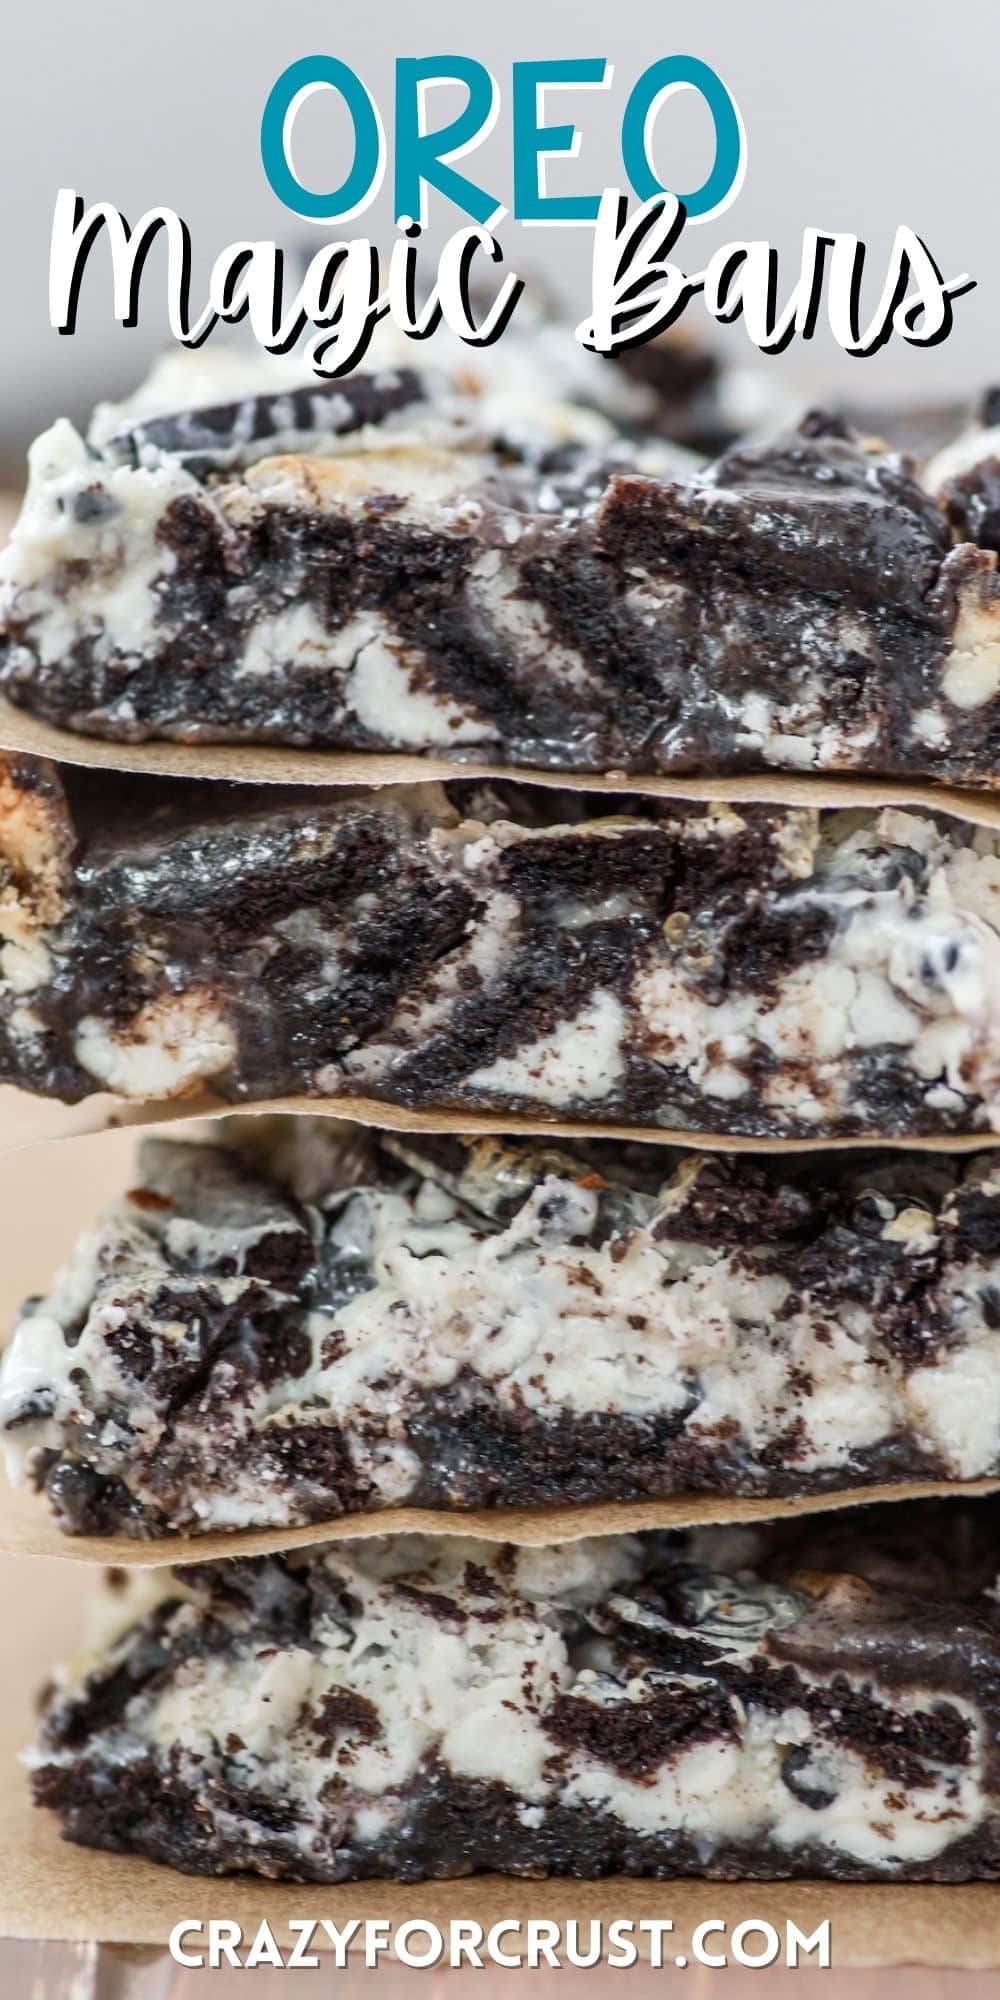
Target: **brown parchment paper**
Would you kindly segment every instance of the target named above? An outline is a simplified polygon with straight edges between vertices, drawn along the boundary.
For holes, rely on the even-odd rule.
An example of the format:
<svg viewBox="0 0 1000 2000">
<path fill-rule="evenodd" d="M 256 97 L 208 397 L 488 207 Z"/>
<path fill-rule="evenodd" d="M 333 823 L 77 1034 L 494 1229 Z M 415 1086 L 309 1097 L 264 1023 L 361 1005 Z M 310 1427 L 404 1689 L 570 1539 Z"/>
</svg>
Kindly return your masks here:
<svg viewBox="0 0 1000 2000">
<path fill-rule="evenodd" d="M 813 806 L 925 807 L 995 827 L 1000 825 L 1000 773 L 997 791 L 959 789 L 908 780 L 831 774 L 813 776 L 775 770 L 759 774 L 684 776 L 542 770 L 504 766 L 484 758 L 447 758 L 430 754 L 301 749 L 276 744 L 190 743 L 161 740 L 131 744 L 82 735 L 48 722 L 0 697 L 0 750 L 23 752 L 63 763 L 113 771 L 260 783 L 378 787 L 434 781 L 494 779 L 575 792 L 632 793 L 680 801 L 758 802 Z"/>
<path fill-rule="evenodd" d="M 225 1917 L 241 1925 L 247 1944 L 266 1918 L 280 1944 L 291 1944 L 290 1920 L 384 1919 L 395 1925 L 414 1918 L 442 1925 L 455 1918 L 475 1919 L 485 1927 L 502 1920 L 531 1921 L 673 1919 L 665 1973 L 669 1979 L 673 1953 L 692 1958 L 692 1931 L 703 1919 L 721 1919 L 730 1928 L 751 1917 L 783 1928 L 790 1920 L 808 1935 L 829 1918 L 833 1977 L 837 1967 L 914 1964 L 974 1970 L 1000 1966 L 1000 1887 L 993 1885 L 738 1884 L 703 1881 L 523 1881 L 490 1876 L 425 1885 L 370 1883 L 323 1888 L 232 1878 L 192 1878 L 141 1859 L 99 1854 L 61 1841 L 54 1816 L 33 1806 L 16 1756 L 34 1734 L 33 1699 L 55 1662 L 77 1652 L 91 1582 L 88 1573 L 51 1562 L 22 1563 L 6 1556 L 0 1559 L 0 1841 L 0 1937 L 164 1945 L 175 1923 Z M 515 1952 L 519 1939 L 511 1936 L 503 1948 Z"/>
<path fill-rule="evenodd" d="M 537 1546 L 607 1534 L 635 1532 L 646 1529 L 741 1522 L 831 1511 L 874 1501 L 900 1502 L 928 1497 L 980 1496 L 1000 1489 L 1000 1479 L 956 1483 L 928 1481 L 886 1486 L 875 1485 L 796 1498 L 745 1499 L 716 1495 L 683 1495 L 663 1500 L 551 1507 L 450 1511 L 402 1507 L 357 1514 L 301 1527 L 213 1532 L 195 1536 L 174 1535 L 143 1543 L 124 1536 L 90 1537 L 62 1535 L 42 1498 L 24 1490 L 14 1491 L 5 1478 L 0 1493 L 0 1553 L 69 1559 L 120 1567 L 180 1566 L 190 1563 L 393 1533 L 475 1536 L 488 1541 Z"/>
<path fill-rule="evenodd" d="M 931 1481 L 826 1492 L 803 1498 L 743 1499 L 712 1494 L 688 1494 L 662 1500 L 522 1509 L 450 1511 L 406 1507 L 380 1510 L 302 1526 L 176 1535 L 144 1543 L 125 1536 L 81 1537 L 63 1535 L 43 1498 L 28 1489 L 14 1490 L 0 1472 L 0 1552 L 122 1566 L 163 1566 L 393 1532 L 473 1533 L 487 1540 L 536 1545 L 646 1528 L 773 1518 L 780 1515 L 823 1512 L 869 1501 L 978 1494 L 1000 1489 L 1000 1479 L 961 1483 Z M 101 1208 L 132 1181 L 136 1140 L 133 1132 L 116 1132 L 0 1158 L 0 1213 L 3 1217 L 4 1256 L 0 1261 L 0 1340 L 6 1340 L 23 1298 L 47 1289 L 59 1263 L 66 1257 L 79 1230 L 92 1224 Z M 182 1135 L 192 1141 L 211 1136 L 211 1129 L 194 1125 Z"/>
<path fill-rule="evenodd" d="M 165 1100 L 127 1100 L 100 1092 L 78 1104 L 68 1105 L 15 1089 L 0 1089 L 0 1157 L 37 1139 L 86 1136 L 117 1127 L 186 1123 L 218 1116 L 259 1116 L 279 1114 L 331 1117 L 398 1132 L 488 1135 L 501 1134 L 579 1139 L 610 1138 L 651 1145 L 726 1153 L 776 1154 L 850 1150 L 899 1150 L 964 1153 L 1000 1145 L 1000 1135 L 987 1129 L 971 1133 L 881 1136 L 765 1138 L 566 1119 L 549 1119 L 505 1111 L 411 1109 L 361 1096 L 301 1096 L 233 1103 L 206 1091 Z"/>
</svg>

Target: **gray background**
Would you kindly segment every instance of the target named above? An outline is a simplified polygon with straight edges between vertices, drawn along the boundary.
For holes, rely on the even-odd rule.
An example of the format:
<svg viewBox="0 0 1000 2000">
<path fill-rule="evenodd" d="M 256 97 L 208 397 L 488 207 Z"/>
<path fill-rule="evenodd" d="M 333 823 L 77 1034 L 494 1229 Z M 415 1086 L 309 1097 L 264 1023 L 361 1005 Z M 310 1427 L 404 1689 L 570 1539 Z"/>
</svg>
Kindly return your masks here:
<svg viewBox="0 0 1000 2000">
<path fill-rule="evenodd" d="M 603 54 L 616 65 L 613 90 L 550 103 L 554 118 L 581 110 L 582 159 L 550 185 L 591 191 L 622 180 L 616 135 L 628 88 L 648 62 L 677 49 L 696 54 L 718 68 L 740 103 L 750 142 L 744 191 L 717 222 L 687 231 L 678 256 L 696 269 L 717 242 L 767 236 L 784 252 L 782 291 L 792 281 L 803 226 L 852 229 L 870 243 L 876 289 L 896 223 L 904 220 L 922 232 L 948 276 L 968 269 L 979 288 L 957 304 L 953 336 L 937 351 L 890 349 L 863 363 L 842 355 L 825 329 L 772 361 L 756 356 L 741 327 L 714 332 L 721 345 L 814 398 L 828 385 L 855 395 L 928 397 L 998 378 L 995 210 L 1000 0 L 731 0 L 677 0 L 668 8 L 632 0 L 579 0 L 573 9 L 520 0 L 476 8 L 450 0 L 336 5 L 335 0 L 96 0 L 8 0 L 0 95 L 4 283 L 0 316 L 0 459 L 16 467 L 25 439 L 57 410 L 82 415 L 96 397 L 133 384 L 164 338 L 162 254 L 149 263 L 141 326 L 132 332 L 112 323 L 106 266 L 98 254 L 85 286 L 78 333 L 62 339 L 47 324 L 48 241 L 53 199 L 60 183 L 114 203 L 131 219 L 156 202 L 176 207 L 193 227 L 200 275 L 229 240 L 262 235 L 317 248 L 324 234 L 294 220 L 272 195 L 260 167 L 258 133 L 263 101 L 280 70 L 299 56 L 323 49 L 350 61 L 377 95 L 391 134 L 391 86 L 394 55 L 466 51 L 491 65 L 505 94 L 498 129 L 466 166 L 509 202 L 509 68 L 512 58 Z M 580 319 L 586 310 L 589 231 L 521 228 L 501 232 L 508 263 L 526 275 L 544 268 Z M 330 186 L 345 152 L 328 97 L 309 106 L 300 125 L 300 164 Z M 678 100 L 669 127 L 670 161 L 694 183 L 708 165 L 708 123 L 692 98 Z M 385 196 L 349 229 L 392 243 L 391 210 Z M 439 205 L 439 225 L 452 228 L 465 219 Z M 687 323 L 706 323 L 696 304 Z"/>
</svg>

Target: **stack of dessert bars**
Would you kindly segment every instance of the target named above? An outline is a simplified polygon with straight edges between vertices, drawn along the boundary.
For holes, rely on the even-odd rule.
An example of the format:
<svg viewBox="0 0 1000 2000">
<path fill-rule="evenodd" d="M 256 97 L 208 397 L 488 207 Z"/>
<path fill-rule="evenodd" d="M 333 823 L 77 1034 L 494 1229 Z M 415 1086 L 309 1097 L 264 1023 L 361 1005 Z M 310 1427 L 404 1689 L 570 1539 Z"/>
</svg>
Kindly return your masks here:
<svg viewBox="0 0 1000 2000">
<path fill-rule="evenodd" d="M 953 419 L 919 462 L 832 415 L 744 435 L 745 385 L 669 344 L 600 363 L 556 327 L 532 324 L 477 360 L 436 347 L 331 385 L 284 364 L 172 356 L 127 405 L 100 407 L 86 439 L 63 420 L 34 444 L 26 497 L 4 561 L 0 731 L 0 1080 L 49 1097 L 252 1109 L 144 1141 L 135 1180 L 15 1327 L 0 1373 L 0 1423 L 12 1478 L 97 1555 L 131 1537 L 147 1566 L 96 1651 L 52 1679 L 30 1765 L 35 1796 L 74 1841 L 190 1870 L 332 1882 L 477 1873 L 965 1880 L 1000 1875 L 1000 1566 L 991 1482 L 1000 1474 L 1000 925 L 1000 432 Z"/>
</svg>

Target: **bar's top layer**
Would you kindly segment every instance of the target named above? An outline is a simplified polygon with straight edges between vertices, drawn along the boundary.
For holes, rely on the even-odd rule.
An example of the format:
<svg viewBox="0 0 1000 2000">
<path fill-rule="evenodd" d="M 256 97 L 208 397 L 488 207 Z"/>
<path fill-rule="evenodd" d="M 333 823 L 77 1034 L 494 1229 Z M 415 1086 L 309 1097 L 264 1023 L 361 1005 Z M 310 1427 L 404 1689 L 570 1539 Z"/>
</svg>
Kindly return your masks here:
<svg viewBox="0 0 1000 2000">
<path fill-rule="evenodd" d="M 276 359 L 254 346 L 208 345 L 194 353 L 174 348 L 159 356 L 142 385 L 121 402 L 98 404 L 87 431 L 92 451 L 119 464 L 155 466 L 173 458 L 204 480 L 243 471 L 259 459 L 297 453 L 321 456 L 415 442 L 495 449 L 505 461 L 541 461 L 563 446 L 601 447 L 625 436 L 660 436 L 683 451 L 711 452 L 769 414 L 778 421 L 785 405 L 762 379 L 721 365 L 715 354 L 679 330 L 610 362 L 582 348 L 548 301 L 524 297 L 501 342 L 477 350 L 440 326 L 428 340 L 414 342 L 383 319 L 360 369 L 345 377 L 321 378 L 299 353 Z"/>
<path fill-rule="evenodd" d="M 56 1708 L 68 1688 L 85 1698 L 87 1675 L 152 1603 L 172 1601 L 195 1608 L 181 1623 L 208 1652 L 252 1632 L 285 1648 L 335 1614 L 348 1632 L 366 1599 L 385 1593 L 409 1601 L 440 1628 L 472 1616 L 491 1624 L 489 1605 L 535 1614 L 559 1628 L 563 1614 L 589 1613 L 596 1629 L 654 1648 L 656 1630 L 686 1632 L 703 1667 L 760 1655 L 826 1672 L 870 1675 L 900 1689 L 919 1687 L 998 1699 L 1000 1608 L 997 1542 L 1000 1501 L 927 1501 L 851 1509 L 826 1517 L 600 1537 L 538 1549 L 486 1542 L 470 1537 L 390 1536 L 116 1578 L 94 1622 L 97 1650 L 77 1658 L 53 1696 Z"/>
<path fill-rule="evenodd" d="M 231 1148 L 151 1139 L 141 1146 L 139 1182 L 80 1243 L 48 1297 L 28 1302 L 0 1370 L 0 1427 L 12 1476 L 30 1471 L 69 1532 L 153 1534 L 292 1525 L 394 1504 L 465 1508 L 603 1502 L 705 1491 L 768 1496 L 911 1478 L 982 1478 L 1000 1472 L 1000 1156 L 839 1155 L 789 1161 L 691 1156 L 664 1162 L 650 1148 L 381 1136 L 329 1121 L 279 1118 L 226 1123 Z"/>
<path fill-rule="evenodd" d="M 128 1590 L 114 1615 L 120 1634 L 54 1684 L 35 1758 L 37 1795 L 63 1813 L 74 1838 L 149 1852 L 189 1868 L 251 1867 L 268 1874 L 454 1873 L 491 1864 L 533 1872 L 688 1871 L 899 1873 L 951 1872 L 995 1873 L 1000 1614 L 997 1602 L 996 1509 L 944 1504 L 753 1529 L 617 1538 L 529 1552 L 462 1539 L 398 1538 L 165 1574 L 138 1588 L 160 1601 L 136 1624 Z"/>
<path fill-rule="evenodd" d="M 237 368 L 228 395 L 210 363 L 193 406 L 176 408 L 185 371 L 172 363 L 127 405 L 100 410 L 87 444 L 63 421 L 36 442 L 26 503 L 4 560 L 2 685 L 13 700 L 82 733 L 427 752 L 526 767 L 645 772 L 760 769 L 865 770 L 995 786 L 1000 775 L 1000 604 L 991 491 L 999 483 L 995 433 L 985 427 L 943 452 L 920 481 L 914 463 L 835 420 L 814 416 L 783 437 L 734 445 L 703 468 L 662 438 L 678 369 L 661 368 L 655 384 L 580 353 L 568 333 L 538 327 L 467 366 L 401 365 L 302 387 L 296 368 L 264 394 Z"/>
</svg>

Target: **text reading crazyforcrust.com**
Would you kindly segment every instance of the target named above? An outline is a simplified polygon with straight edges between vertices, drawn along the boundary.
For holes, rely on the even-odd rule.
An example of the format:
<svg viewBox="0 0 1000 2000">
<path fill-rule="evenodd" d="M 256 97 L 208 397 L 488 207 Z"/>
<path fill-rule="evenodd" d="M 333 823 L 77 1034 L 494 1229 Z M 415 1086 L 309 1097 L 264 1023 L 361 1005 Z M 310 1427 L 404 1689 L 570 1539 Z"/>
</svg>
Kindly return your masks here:
<svg viewBox="0 0 1000 2000">
<path fill-rule="evenodd" d="M 231 1919 L 183 1920 L 174 1926 L 168 1943 L 173 1960 L 186 1968 L 274 1965 L 285 1969 L 347 1966 L 349 1957 L 371 1968 L 388 1959 L 419 1969 L 447 1966 L 526 1968 L 605 1965 L 620 1970 L 648 1961 L 654 1968 L 698 1966 L 717 1968 L 732 1964 L 753 1969 L 811 1963 L 822 1969 L 831 1966 L 831 1920 L 822 1920 L 808 1933 L 789 1919 L 779 1925 L 752 1915 L 732 1926 L 722 1919 L 704 1919 L 682 1941 L 670 1919 L 551 1920 L 507 1918 L 487 1927 L 470 1918 L 438 1923 L 428 1920 L 353 1919 L 340 1924 L 324 1919 L 292 1919 L 279 1927 L 280 1939 L 266 1920 L 250 1932 Z"/>
</svg>

